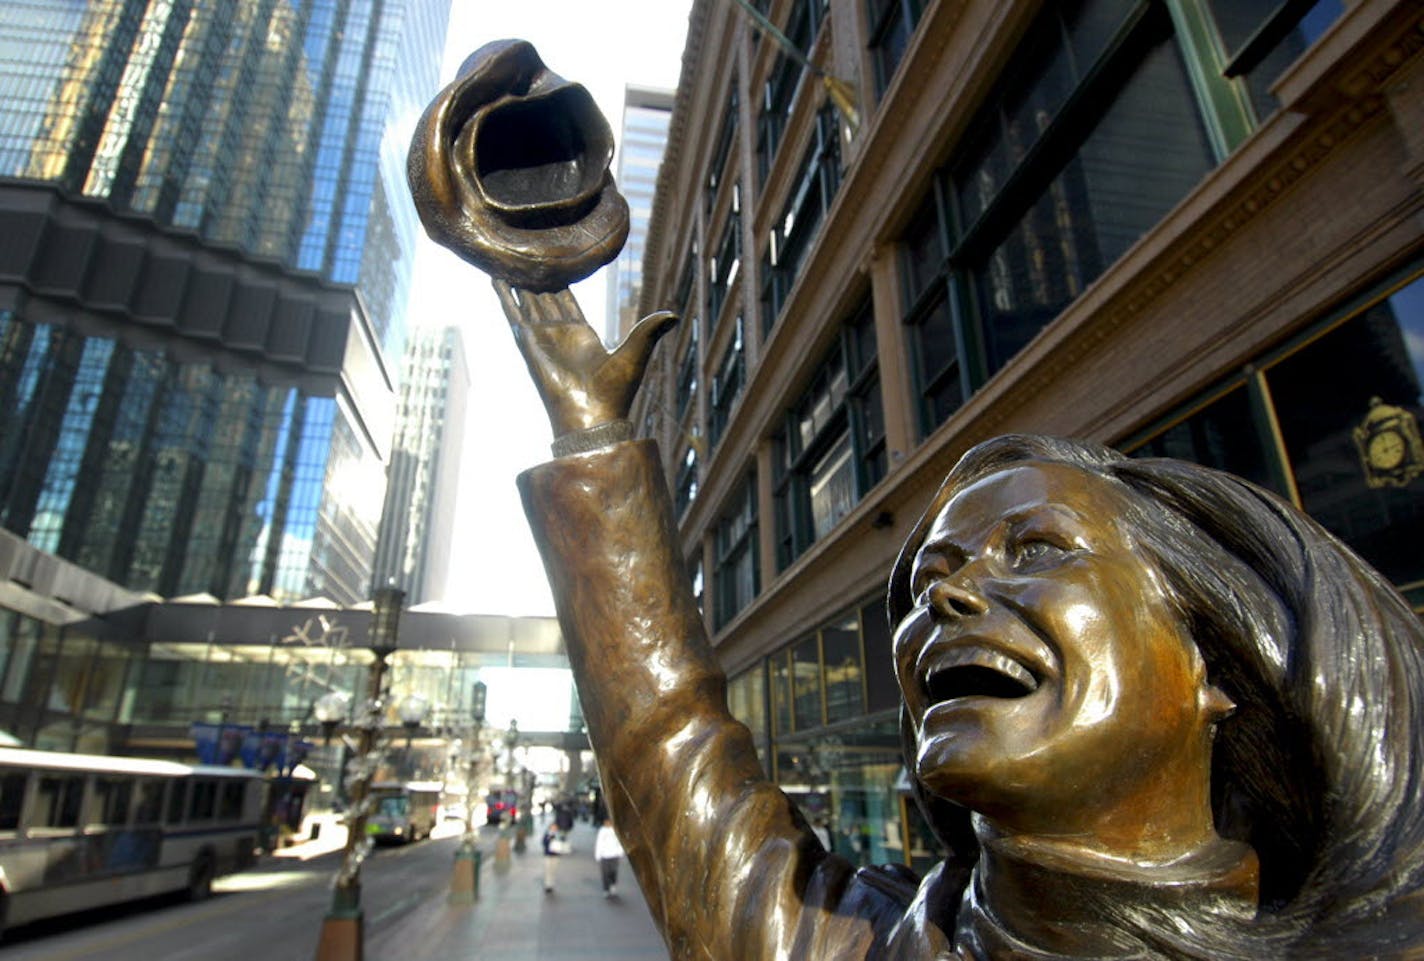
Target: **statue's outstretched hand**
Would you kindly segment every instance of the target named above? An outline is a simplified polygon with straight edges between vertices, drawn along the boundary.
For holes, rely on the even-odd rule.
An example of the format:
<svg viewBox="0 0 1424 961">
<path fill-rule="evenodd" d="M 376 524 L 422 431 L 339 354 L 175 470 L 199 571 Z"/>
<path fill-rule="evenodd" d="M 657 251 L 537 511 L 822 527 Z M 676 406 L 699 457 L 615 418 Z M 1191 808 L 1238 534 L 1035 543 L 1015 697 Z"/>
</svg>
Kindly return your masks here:
<svg viewBox="0 0 1424 961">
<path fill-rule="evenodd" d="M 534 293 L 495 279 L 494 286 L 517 343 L 545 407 L 556 437 L 626 419 L 655 344 L 676 323 L 676 314 L 662 310 L 641 320 L 612 352 L 606 350 L 596 332 L 589 326 L 571 291 L 566 288 L 553 293 Z"/>
</svg>

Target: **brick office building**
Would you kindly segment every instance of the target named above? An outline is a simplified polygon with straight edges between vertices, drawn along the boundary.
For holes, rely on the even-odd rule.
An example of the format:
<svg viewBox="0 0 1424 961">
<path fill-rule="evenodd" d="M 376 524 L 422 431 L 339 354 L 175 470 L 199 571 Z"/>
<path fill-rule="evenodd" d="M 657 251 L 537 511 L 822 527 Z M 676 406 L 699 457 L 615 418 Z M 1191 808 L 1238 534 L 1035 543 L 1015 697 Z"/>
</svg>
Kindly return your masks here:
<svg viewBox="0 0 1424 961">
<path fill-rule="evenodd" d="M 1084 437 L 1136 452 L 1186 457 L 1243 474 L 1292 500 L 1346 540 L 1424 607 L 1424 450 L 1417 424 L 1424 364 L 1424 14 L 1416 3 L 1361 0 L 1307 4 L 1232 0 L 761 0 L 753 5 L 815 64 L 807 70 L 735 4 L 696 0 L 648 242 L 641 308 L 676 307 L 685 320 L 660 348 L 635 414 L 642 431 L 661 440 L 690 571 L 731 686 L 734 710 L 754 729 L 768 769 L 853 858 L 923 864 L 937 855 L 903 789 L 882 593 L 901 540 L 954 460 L 973 443 L 1012 430 Z M 836 105 L 827 76 L 851 91 L 855 111 Z"/>
</svg>

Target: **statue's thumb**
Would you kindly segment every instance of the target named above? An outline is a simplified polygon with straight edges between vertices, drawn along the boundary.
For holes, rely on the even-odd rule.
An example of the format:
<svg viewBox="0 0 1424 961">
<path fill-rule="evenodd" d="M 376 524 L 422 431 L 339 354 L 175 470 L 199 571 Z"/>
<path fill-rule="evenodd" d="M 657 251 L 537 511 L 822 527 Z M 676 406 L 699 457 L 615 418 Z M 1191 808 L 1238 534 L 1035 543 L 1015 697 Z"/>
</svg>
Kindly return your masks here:
<svg viewBox="0 0 1424 961">
<path fill-rule="evenodd" d="M 653 349 L 661 337 L 673 328 L 679 319 L 677 315 L 670 311 L 658 311 L 642 319 L 632 328 L 622 344 L 616 349 L 617 353 L 626 355 L 630 359 L 636 361 L 639 369 L 646 365 Z"/>
</svg>

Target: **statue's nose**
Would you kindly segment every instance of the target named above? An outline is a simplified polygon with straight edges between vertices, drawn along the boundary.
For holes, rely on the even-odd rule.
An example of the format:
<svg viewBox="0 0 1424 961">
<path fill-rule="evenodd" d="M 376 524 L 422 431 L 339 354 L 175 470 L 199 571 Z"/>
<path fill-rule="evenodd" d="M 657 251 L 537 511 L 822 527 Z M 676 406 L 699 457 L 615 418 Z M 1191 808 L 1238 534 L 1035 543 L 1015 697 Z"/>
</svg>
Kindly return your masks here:
<svg viewBox="0 0 1424 961">
<path fill-rule="evenodd" d="M 929 599 L 930 605 L 937 615 L 948 618 L 959 618 L 983 614 L 989 609 L 988 599 L 963 569 L 941 579 L 931 587 Z"/>
</svg>

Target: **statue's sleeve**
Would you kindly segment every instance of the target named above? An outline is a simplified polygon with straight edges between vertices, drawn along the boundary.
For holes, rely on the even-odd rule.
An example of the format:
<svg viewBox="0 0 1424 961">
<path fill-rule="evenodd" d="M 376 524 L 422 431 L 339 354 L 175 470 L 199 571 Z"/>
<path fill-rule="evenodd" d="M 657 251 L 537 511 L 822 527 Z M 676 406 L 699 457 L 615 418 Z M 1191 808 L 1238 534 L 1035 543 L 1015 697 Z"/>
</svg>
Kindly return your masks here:
<svg viewBox="0 0 1424 961">
<path fill-rule="evenodd" d="M 740 961 L 780 958 L 857 959 L 886 957 L 885 945 L 905 906 L 857 874 L 849 863 L 825 852 L 789 799 L 764 777 L 749 730 L 729 715 L 725 678 L 713 656 L 677 544 L 672 509 L 654 443 L 639 440 L 553 461 L 520 475 L 521 494 L 546 567 L 606 798 L 629 859 L 674 960 Z"/>
</svg>

